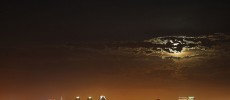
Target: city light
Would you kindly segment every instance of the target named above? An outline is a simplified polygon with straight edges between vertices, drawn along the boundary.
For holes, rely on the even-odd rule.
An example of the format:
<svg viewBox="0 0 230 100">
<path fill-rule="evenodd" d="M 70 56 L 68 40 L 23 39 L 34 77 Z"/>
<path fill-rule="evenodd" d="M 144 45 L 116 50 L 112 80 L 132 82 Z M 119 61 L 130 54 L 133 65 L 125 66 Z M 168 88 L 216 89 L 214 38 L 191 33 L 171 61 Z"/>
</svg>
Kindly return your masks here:
<svg viewBox="0 0 230 100">
<path fill-rule="evenodd" d="M 80 100 L 80 97 L 78 96 L 74 99 L 76 100 Z"/>
<path fill-rule="evenodd" d="M 196 98 L 193 96 L 190 96 L 186 97 L 179 97 L 178 100 L 194 100 Z"/>
<path fill-rule="evenodd" d="M 106 100 L 105 96 L 100 96 L 100 100 Z"/>
<path fill-rule="evenodd" d="M 92 100 L 92 97 L 90 96 L 86 99 L 88 100 Z"/>
</svg>

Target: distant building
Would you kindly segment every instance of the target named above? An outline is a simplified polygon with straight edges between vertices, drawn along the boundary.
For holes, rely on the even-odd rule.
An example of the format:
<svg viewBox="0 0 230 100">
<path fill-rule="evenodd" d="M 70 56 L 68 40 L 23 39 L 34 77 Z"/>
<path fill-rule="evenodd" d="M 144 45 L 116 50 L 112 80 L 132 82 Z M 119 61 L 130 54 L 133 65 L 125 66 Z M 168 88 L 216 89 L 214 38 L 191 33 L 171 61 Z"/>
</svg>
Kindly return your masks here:
<svg viewBox="0 0 230 100">
<path fill-rule="evenodd" d="M 106 100 L 105 96 L 100 96 L 99 100 Z"/>
<path fill-rule="evenodd" d="M 188 100 L 188 97 L 179 97 L 178 100 Z"/>
<path fill-rule="evenodd" d="M 188 100 L 195 100 L 195 97 L 194 96 L 190 96 L 189 95 Z"/>
<path fill-rule="evenodd" d="M 178 100 L 195 100 L 195 97 L 193 96 L 190 96 L 186 97 L 179 97 Z"/>
</svg>

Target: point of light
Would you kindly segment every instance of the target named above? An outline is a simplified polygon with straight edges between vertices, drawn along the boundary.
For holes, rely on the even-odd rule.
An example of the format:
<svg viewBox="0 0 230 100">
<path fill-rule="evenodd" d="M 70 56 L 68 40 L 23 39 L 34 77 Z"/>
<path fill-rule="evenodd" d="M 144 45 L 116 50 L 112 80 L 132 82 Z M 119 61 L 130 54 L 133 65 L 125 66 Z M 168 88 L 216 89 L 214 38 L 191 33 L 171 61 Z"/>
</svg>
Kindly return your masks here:
<svg viewBox="0 0 230 100">
<path fill-rule="evenodd" d="M 191 99 L 196 98 L 194 96 L 190 96 L 187 98 Z"/>
<path fill-rule="evenodd" d="M 100 98 L 105 98 L 105 96 L 100 96 Z"/>
<path fill-rule="evenodd" d="M 106 100 L 105 96 L 100 96 L 100 100 Z"/>
<path fill-rule="evenodd" d="M 173 43 L 173 46 L 176 46 L 180 43 Z"/>
</svg>

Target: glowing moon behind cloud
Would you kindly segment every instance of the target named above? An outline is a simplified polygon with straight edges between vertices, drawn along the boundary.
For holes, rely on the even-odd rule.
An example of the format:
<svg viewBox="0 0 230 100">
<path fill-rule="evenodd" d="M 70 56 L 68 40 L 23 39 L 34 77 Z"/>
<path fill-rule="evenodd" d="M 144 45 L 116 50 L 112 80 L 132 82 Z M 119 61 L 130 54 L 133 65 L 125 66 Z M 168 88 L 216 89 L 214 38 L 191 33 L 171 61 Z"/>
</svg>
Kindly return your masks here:
<svg viewBox="0 0 230 100">
<path fill-rule="evenodd" d="M 163 89 L 176 88 L 167 93 L 179 93 L 190 92 L 191 86 L 195 87 L 194 89 L 194 93 L 206 93 L 197 89 L 197 84 L 201 85 L 198 87 L 207 91 L 205 87 L 210 88 L 215 87 L 224 86 L 221 93 L 229 93 L 229 63 L 228 63 L 230 56 L 229 35 L 219 34 L 212 34 L 210 35 L 192 37 L 184 36 L 174 36 L 156 37 L 141 41 L 127 41 L 105 42 L 95 42 L 57 45 L 43 46 L 36 46 L 36 48 L 29 48 L 25 47 L 21 48 L 10 48 L 8 52 L 1 54 L 5 58 L 1 64 L 5 67 L 1 68 L 3 80 L 3 85 L 10 86 L 2 89 L 10 93 L 9 89 L 17 91 L 30 91 L 31 88 L 24 89 L 28 86 L 35 86 L 35 91 L 42 91 L 43 94 L 54 92 L 55 93 L 64 91 L 67 93 L 72 92 L 71 97 L 75 97 L 77 93 L 83 93 L 81 90 L 87 90 L 84 92 L 86 95 L 93 87 L 95 94 L 90 96 L 94 97 L 98 90 L 96 87 L 108 88 L 114 92 L 113 88 L 117 88 L 120 87 L 132 91 L 130 88 L 134 88 L 149 89 L 156 92 L 155 89 Z M 16 85 L 21 88 L 15 90 L 12 86 Z M 177 87 L 185 86 L 186 88 L 182 90 Z M 167 96 L 164 91 L 161 96 Z M 141 93 L 137 89 L 135 93 Z M 154 92 L 150 92 L 150 98 Z M 64 80 L 65 84 L 59 83 Z M 60 91 L 56 91 L 58 86 Z M 117 89 L 118 93 L 120 93 L 120 89 Z M 142 95 L 147 95 L 144 91 Z M 43 92 L 48 89 L 51 91 Z M 15 80 L 16 77 L 21 80 Z M 181 92 L 176 91 L 180 89 Z M 170 96 L 173 97 L 178 94 Z M 58 84 L 53 84 L 55 82 Z"/>
<path fill-rule="evenodd" d="M 216 33 L 216 34 L 201 36 L 194 37 L 182 36 L 172 36 L 158 37 L 146 40 L 142 41 L 144 42 L 129 43 L 125 43 L 127 42 L 120 43 L 119 50 L 124 52 L 131 53 L 137 55 L 156 56 L 160 57 L 164 59 L 180 59 L 185 58 L 200 57 L 204 55 L 214 55 L 218 50 L 214 47 L 220 43 L 220 41 L 227 41 L 229 40 L 229 36 L 224 34 Z M 122 46 L 125 44 L 130 44 L 128 45 Z M 131 44 L 132 44 L 132 46 L 128 46 Z"/>
</svg>

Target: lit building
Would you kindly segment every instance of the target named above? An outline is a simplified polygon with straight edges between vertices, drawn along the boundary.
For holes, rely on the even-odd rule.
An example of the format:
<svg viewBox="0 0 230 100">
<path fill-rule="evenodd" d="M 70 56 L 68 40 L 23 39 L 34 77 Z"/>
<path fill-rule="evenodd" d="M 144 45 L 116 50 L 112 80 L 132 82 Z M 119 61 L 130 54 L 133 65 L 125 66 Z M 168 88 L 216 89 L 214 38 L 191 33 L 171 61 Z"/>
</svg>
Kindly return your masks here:
<svg viewBox="0 0 230 100">
<path fill-rule="evenodd" d="M 188 100 L 188 97 L 179 97 L 178 100 Z"/>
<path fill-rule="evenodd" d="M 193 96 L 190 96 L 186 97 L 179 97 L 178 100 L 195 100 L 195 97 Z"/>
<path fill-rule="evenodd" d="M 74 99 L 76 100 L 80 100 L 80 97 L 78 96 Z"/>
<path fill-rule="evenodd" d="M 100 99 L 98 100 L 106 100 L 105 96 L 100 96 Z"/>
<path fill-rule="evenodd" d="M 195 97 L 194 96 L 190 96 L 189 95 L 188 100 L 195 100 Z"/>
</svg>

